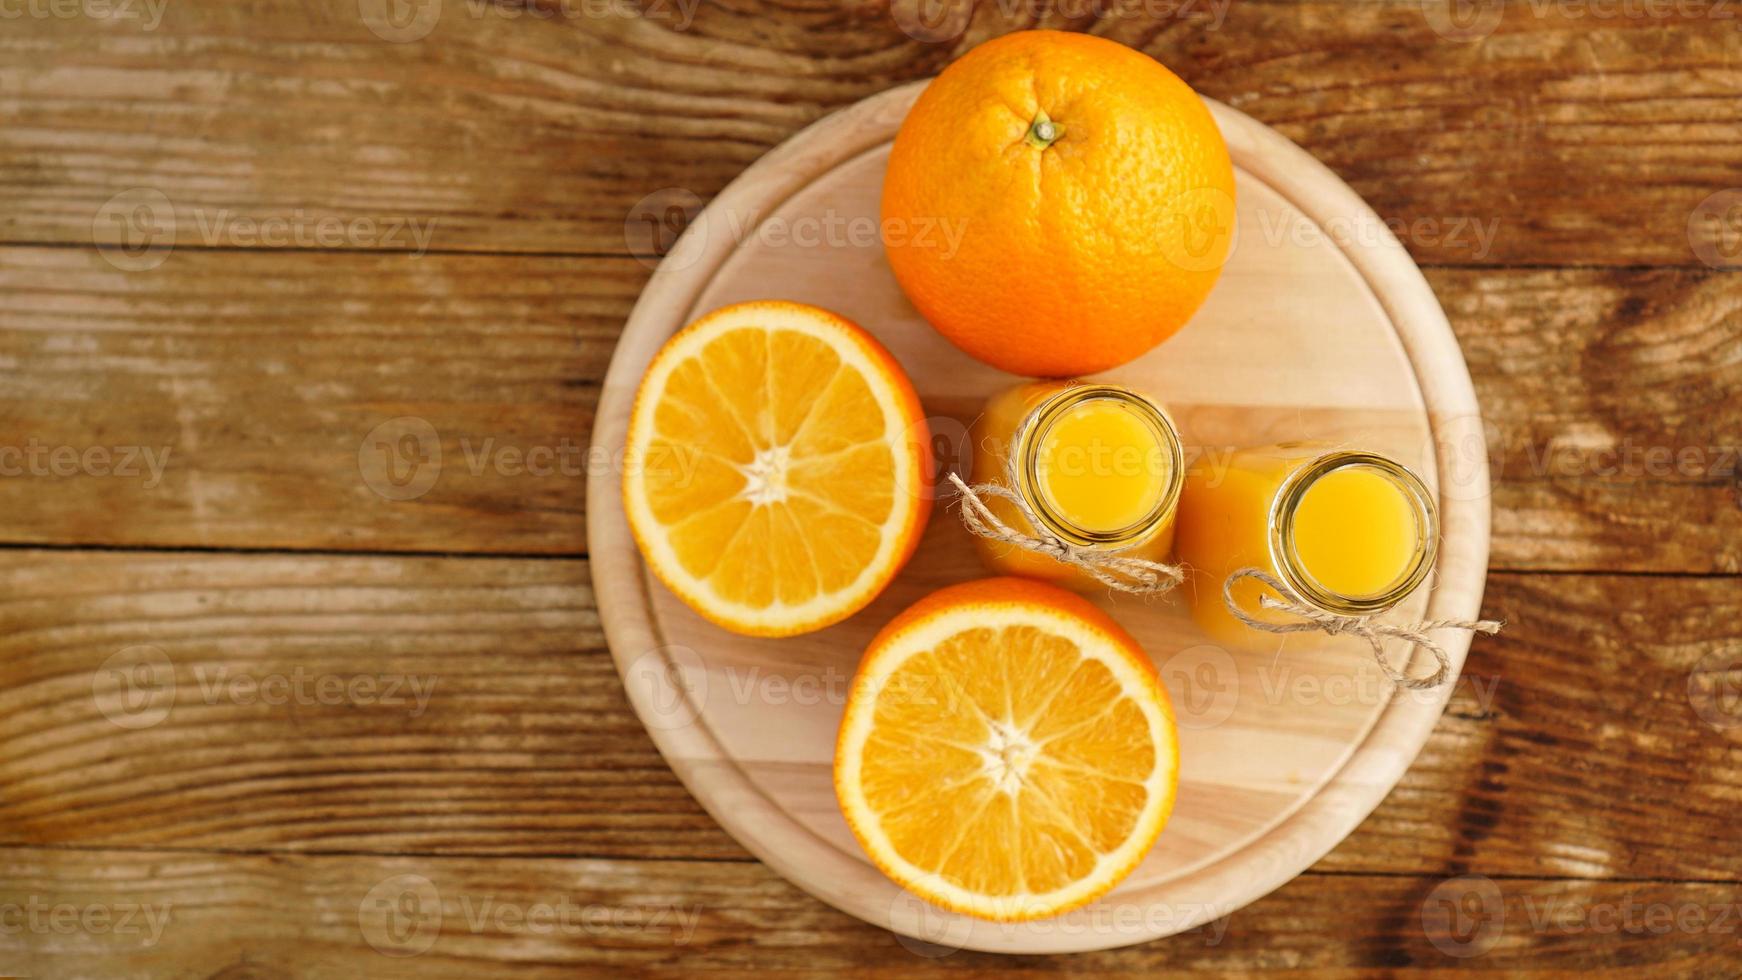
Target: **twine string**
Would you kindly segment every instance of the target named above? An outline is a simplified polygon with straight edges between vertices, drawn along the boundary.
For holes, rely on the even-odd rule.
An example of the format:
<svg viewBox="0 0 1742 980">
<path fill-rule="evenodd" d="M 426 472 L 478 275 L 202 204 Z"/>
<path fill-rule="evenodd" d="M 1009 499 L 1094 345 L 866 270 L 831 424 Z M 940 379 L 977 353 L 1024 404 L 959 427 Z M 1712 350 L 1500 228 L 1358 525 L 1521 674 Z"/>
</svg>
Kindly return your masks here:
<svg viewBox="0 0 1742 980">
<path fill-rule="evenodd" d="M 1350 635 L 1361 637 L 1371 645 L 1375 661 L 1392 682 L 1404 688 L 1419 690 L 1439 687 L 1451 674 L 1450 655 L 1427 635 L 1438 629 L 1460 629 L 1488 635 L 1495 635 L 1504 626 L 1500 621 L 1442 619 L 1399 625 L 1375 622 L 1373 617 L 1344 616 L 1331 613 L 1303 602 L 1277 578 L 1258 568 L 1248 567 L 1234 572 L 1224 583 L 1223 596 L 1228 609 L 1241 622 L 1254 629 L 1277 634 L 1312 631 L 1319 631 L 1331 636 Z M 1383 642 L 1392 638 L 1404 640 L 1412 647 L 1426 650 L 1437 661 L 1437 670 L 1428 677 L 1411 677 L 1391 665 L 1384 655 Z M 1240 607 L 1233 596 L 1234 583 L 1248 577 L 1275 591 L 1276 595 L 1260 594 L 1259 608 L 1298 616 L 1298 621 L 1279 623 L 1259 619 Z"/>
<path fill-rule="evenodd" d="M 969 485 L 953 472 L 948 475 L 958 494 L 963 524 L 974 534 L 1045 556 L 1082 571 L 1112 589 L 1139 595 L 1158 595 L 1172 589 L 1185 579 L 1183 567 L 1130 556 L 1119 550 L 1105 550 L 1077 545 L 1060 537 L 1050 530 L 1023 495 L 1010 488 L 1016 485 L 1013 467 L 1007 467 L 1007 486 L 990 483 Z M 1031 534 L 1019 531 L 1000 519 L 986 502 L 993 496 L 1010 501 L 1032 529 Z"/>
</svg>

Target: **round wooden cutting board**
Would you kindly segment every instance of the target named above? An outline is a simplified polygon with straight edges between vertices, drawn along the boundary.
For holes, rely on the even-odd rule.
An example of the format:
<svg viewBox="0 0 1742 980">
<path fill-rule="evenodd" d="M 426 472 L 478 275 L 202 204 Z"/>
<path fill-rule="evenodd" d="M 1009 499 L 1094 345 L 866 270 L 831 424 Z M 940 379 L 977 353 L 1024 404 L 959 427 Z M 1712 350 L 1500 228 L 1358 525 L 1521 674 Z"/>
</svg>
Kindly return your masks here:
<svg viewBox="0 0 1742 980">
<path fill-rule="evenodd" d="M 593 580 L 605 632 L 631 701 L 667 760 L 712 816 L 763 862 L 825 902 L 895 932 L 926 955 L 957 948 L 1012 952 L 1059 952 L 1116 947 L 1172 934 L 1226 915 L 1290 880 L 1341 841 L 1399 780 L 1434 726 L 1452 685 L 1428 693 L 1391 691 L 1360 640 L 1297 634 L 1253 652 L 1214 647 L 1192 625 L 1181 598 L 1096 597 L 1150 652 L 1181 720 L 1182 783 L 1171 821 L 1145 862 L 1105 899 L 1055 919 L 1023 924 L 980 922 L 932 907 L 889 882 L 864 858 L 834 802 L 831 754 L 849 680 L 870 636 L 899 610 L 939 586 L 985 575 L 948 500 L 939 499 L 918 554 L 881 598 L 843 624 L 805 636 L 771 641 L 734 636 L 700 619 L 646 573 L 626 524 L 616 467 L 592 474 L 587 504 Z M 1139 360 L 1101 376 L 1152 392 L 1172 410 L 1188 447 L 1210 452 L 1309 437 L 1386 452 L 1417 468 L 1440 495 L 1443 535 L 1436 577 L 1393 616 L 1476 617 L 1483 587 L 1489 536 L 1487 457 L 1468 371 L 1432 290 L 1384 224 L 1334 174 L 1278 134 L 1229 107 L 1211 103 L 1238 170 L 1238 219 L 1233 255 L 1207 304 L 1181 333 Z M 905 366 L 923 400 L 943 462 L 967 472 L 966 428 L 988 395 L 1019 380 L 966 357 L 935 333 L 901 295 L 877 236 L 879 192 L 891 141 L 923 82 L 876 96 L 818 122 L 760 160 L 713 201 L 661 263 L 630 317 L 603 387 L 593 444 L 620 460 L 634 392 L 652 356 L 671 334 L 701 313 L 730 302 L 771 297 L 805 301 L 835 310 L 874 332 Z M 1439 639 L 1461 668 L 1469 638 L 1446 632 Z"/>
</svg>

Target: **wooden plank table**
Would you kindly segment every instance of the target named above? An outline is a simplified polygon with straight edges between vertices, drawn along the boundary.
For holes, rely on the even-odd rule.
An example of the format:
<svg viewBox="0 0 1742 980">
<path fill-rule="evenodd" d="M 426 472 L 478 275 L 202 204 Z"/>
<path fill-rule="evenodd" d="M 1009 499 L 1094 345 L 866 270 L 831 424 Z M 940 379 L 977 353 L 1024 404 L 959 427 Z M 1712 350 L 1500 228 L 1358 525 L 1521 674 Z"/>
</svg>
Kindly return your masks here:
<svg viewBox="0 0 1742 980">
<path fill-rule="evenodd" d="M 1055 971 L 1376 974 L 1411 968 L 1735 976 L 1742 956 L 1742 236 L 1742 9 L 1719 1 L 1299 0 L 934 4 L 912 0 L 537 2 L 38 0 L 0 14 L 0 976 L 268 978 L 865 969 L 885 973 Z M 937 69 L 986 36 L 1035 25 L 1091 30 L 1135 46 L 1315 153 L 1374 205 L 1424 267 L 1459 336 L 1486 414 L 1495 484 L 1493 562 L 1484 614 L 1511 622 L 1501 636 L 1477 639 L 1449 711 L 1407 778 L 1345 844 L 1273 896 L 1172 939 L 1083 957 L 1008 959 L 900 940 L 819 904 L 751 860 L 676 783 L 626 703 L 598 627 L 583 531 L 588 439 L 601 376 L 626 312 L 681 221 L 757 156 L 825 112 Z"/>
</svg>

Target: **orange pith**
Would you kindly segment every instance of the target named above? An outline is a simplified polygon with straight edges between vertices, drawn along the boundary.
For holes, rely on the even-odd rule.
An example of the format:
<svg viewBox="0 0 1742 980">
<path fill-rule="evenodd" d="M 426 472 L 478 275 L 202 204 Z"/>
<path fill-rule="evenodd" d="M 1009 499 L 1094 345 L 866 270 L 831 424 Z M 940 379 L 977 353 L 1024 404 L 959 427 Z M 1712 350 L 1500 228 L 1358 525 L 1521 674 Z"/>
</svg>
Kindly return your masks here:
<svg viewBox="0 0 1742 980">
<path fill-rule="evenodd" d="M 1129 362 L 1178 330 L 1202 304 L 1218 276 L 1233 239 L 1234 174 L 1225 144 L 1204 101 L 1158 61 L 1115 42 L 1081 34 L 1029 30 L 986 42 L 954 62 L 928 86 L 906 118 L 894 144 L 883 187 L 882 210 L 891 267 L 908 297 L 935 327 L 964 351 L 1012 373 L 1046 377 L 1076 376 Z"/>
<path fill-rule="evenodd" d="M 1128 634 L 1085 599 L 1050 585 L 1002 577 L 952 586 L 925 598 L 892 621 L 870 644 L 855 678 L 838 738 L 835 773 L 837 795 L 851 828 L 874 863 L 901 886 L 941 906 L 983 918 L 1015 922 L 1055 915 L 1091 901 L 1117 884 L 1147 852 L 1167 819 L 1177 788 L 1178 748 L 1172 708 L 1145 654 Z"/>
<path fill-rule="evenodd" d="M 637 395 L 625 454 L 624 503 L 634 535 L 652 571 L 700 614 L 733 631 L 771 637 L 805 632 L 844 619 L 873 599 L 912 553 L 929 512 L 930 457 L 923 414 L 911 385 L 887 351 L 853 323 L 822 309 L 798 303 L 769 301 L 737 304 L 710 313 L 675 335 L 654 359 Z"/>
</svg>

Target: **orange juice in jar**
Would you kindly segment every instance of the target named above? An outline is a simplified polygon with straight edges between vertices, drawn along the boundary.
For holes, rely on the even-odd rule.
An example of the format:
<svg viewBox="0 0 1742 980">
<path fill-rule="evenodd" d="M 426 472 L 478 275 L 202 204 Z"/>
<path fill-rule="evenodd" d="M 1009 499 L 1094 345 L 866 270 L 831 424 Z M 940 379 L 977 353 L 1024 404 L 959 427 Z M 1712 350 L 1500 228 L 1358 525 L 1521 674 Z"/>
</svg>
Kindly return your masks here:
<svg viewBox="0 0 1742 980">
<path fill-rule="evenodd" d="M 994 395 L 972 428 L 974 483 L 1006 484 L 1021 497 L 1051 535 L 1075 547 L 1156 561 L 1163 561 L 1172 549 L 1175 515 L 1185 472 L 1183 451 L 1173 423 L 1161 406 L 1142 394 L 1120 386 L 1076 381 L 1046 381 L 1024 384 Z M 1009 543 L 976 537 L 984 563 L 998 573 L 1033 577 L 1088 591 L 1106 586 L 1081 570 Z M 1011 501 L 992 496 L 985 501 L 998 518 L 1022 534 L 1033 534 L 1035 529 Z"/>
<path fill-rule="evenodd" d="M 1229 576 L 1242 568 L 1257 568 L 1282 581 L 1301 601 L 1338 616 L 1367 616 L 1389 609 L 1410 594 L 1426 577 L 1437 549 L 1438 519 L 1432 496 L 1419 476 L 1389 457 L 1373 453 L 1334 449 L 1324 444 L 1294 442 L 1238 451 L 1220 460 L 1208 453 L 1188 470 L 1180 506 L 1176 556 L 1191 574 L 1188 593 L 1197 623 L 1217 641 L 1233 645 L 1274 643 L 1276 637 L 1253 630 L 1233 617 L 1225 605 L 1223 586 Z M 1262 584 L 1248 577 L 1234 584 L 1233 597 L 1243 610 L 1257 618 L 1284 620 L 1259 609 Z"/>
</svg>

